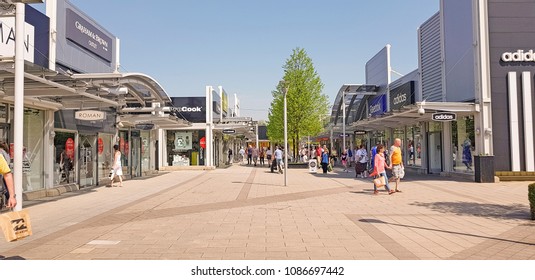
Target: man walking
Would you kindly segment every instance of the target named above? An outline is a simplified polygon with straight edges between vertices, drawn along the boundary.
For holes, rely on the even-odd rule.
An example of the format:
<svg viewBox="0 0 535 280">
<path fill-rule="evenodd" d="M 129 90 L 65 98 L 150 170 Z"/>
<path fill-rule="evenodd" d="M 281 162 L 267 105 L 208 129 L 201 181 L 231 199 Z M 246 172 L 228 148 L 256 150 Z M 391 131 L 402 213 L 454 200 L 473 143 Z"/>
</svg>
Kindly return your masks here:
<svg viewBox="0 0 535 280">
<path fill-rule="evenodd" d="M 282 151 L 278 145 L 277 148 L 275 151 L 275 159 L 277 164 L 278 172 L 278 173 L 282 174 L 283 173 L 281 164 L 282 164 L 283 155 Z"/>
<path fill-rule="evenodd" d="M 397 138 L 394 141 L 394 145 L 391 146 L 390 151 L 390 162 L 392 166 L 392 176 L 390 181 L 395 181 L 395 192 L 401 192 L 401 190 L 398 190 L 398 185 L 400 181 L 400 180 L 404 173 L 404 169 L 401 151 L 401 139 Z"/>
<path fill-rule="evenodd" d="M 252 159 L 253 151 L 252 145 L 249 145 L 247 151 L 247 165 L 250 165 L 252 163 Z"/>
</svg>

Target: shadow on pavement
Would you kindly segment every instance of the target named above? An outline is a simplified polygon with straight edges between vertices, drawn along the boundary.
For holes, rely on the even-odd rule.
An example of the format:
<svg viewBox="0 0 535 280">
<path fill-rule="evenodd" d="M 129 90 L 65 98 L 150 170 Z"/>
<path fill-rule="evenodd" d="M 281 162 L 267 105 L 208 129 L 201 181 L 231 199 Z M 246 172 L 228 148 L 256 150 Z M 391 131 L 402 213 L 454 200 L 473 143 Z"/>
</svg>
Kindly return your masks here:
<svg viewBox="0 0 535 280">
<path fill-rule="evenodd" d="M 364 223 L 381 224 L 385 224 L 393 226 L 399 226 L 409 228 L 424 230 L 445 233 L 459 235 L 474 237 L 492 240 L 507 242 L 531 246 L 535 246 L 535 243 L 524 242 L 520 241 L 500 238 L 473 234 L 453 231 L 436 229 L 417 226 L 406 225 L 402 224 L 395 223 L 391 223 L 376 219 L 360 219 L 357 221 Z M 523 225 L 526 226 L 534 226 L 532 225 Z"/>
<path fill-rule="evenodd" d="M 483 217 L 501 219 L 530 219 L 530 214 L 528 206 L 517 204 L 506 205 L 492 204 L 483 204 L 471 202 L 435 202 L 429 203 L 415 202 L 410 205 L 425 207 L 438 212 L 445 213 L 453 213 L 458 215 Z"/>
<path fill-rule="evenodd" d="M 0 260 L 26 260 L 26 259 L 20 256 L 15 256 L 7 257 L 0 255 Z"/>
</svg>

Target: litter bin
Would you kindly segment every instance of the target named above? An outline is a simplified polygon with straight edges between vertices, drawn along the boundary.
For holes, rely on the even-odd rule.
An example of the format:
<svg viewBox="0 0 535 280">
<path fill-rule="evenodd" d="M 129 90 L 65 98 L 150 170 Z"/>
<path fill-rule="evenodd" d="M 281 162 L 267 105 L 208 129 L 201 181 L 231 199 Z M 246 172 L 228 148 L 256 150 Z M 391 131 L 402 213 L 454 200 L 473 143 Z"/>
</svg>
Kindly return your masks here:
<svg viewBox="0 0 535 280">
<path fill-rule="evenodd" d="M 476 182 L 485 183 L 494 183 L 494 177 L 495 173 L 494 166 L 494 156 L 474 156 L 475 174 L 475 180 Z"/>
<path fill-rule="evenodd" d="M 318 166 L 316 159 L 311 159 L 308 164 L 309 168 L 309 173 L 317 173 L 317 164 Z"/>
</svg>

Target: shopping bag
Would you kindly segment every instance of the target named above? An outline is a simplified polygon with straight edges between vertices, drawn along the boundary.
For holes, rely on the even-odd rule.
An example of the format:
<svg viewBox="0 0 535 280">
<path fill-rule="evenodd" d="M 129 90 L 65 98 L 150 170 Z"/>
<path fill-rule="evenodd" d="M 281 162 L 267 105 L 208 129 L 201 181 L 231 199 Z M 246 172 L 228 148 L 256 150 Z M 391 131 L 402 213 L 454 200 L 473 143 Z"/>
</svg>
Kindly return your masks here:
<svg viewBox="0 0 535 280">
<path fill-rule="evenodd" d="M 0 216 L 0 225 L 4 234 L 6 241 L 10 242 L 18 240 L 32 235 L 32 231 L 30 219 L 28 212 L 25 210 L 14 212 L 7 212 L 1 215 Z"/>
<path fill-rule="evenodd" d="M 380 176 L 380 177 L 373 179 L 374 185 L 377 187 L 382 187 L 386 185 L 386 181 L 384 176 Z"/>
<path fill-rule="evenodd" d="M 111 169 L 109 173 L 109 179 L 112 180 L 113 180 L 114 174 L 115 174 L 115 170 L 113 169 Z"/>
<path fill-rule="evenodd" d="M 404 168 L 401 168 L 400 172 L 399 173 L 399 178 L 402 179 L 404 178 L 405 174 Z"/>
</svg>

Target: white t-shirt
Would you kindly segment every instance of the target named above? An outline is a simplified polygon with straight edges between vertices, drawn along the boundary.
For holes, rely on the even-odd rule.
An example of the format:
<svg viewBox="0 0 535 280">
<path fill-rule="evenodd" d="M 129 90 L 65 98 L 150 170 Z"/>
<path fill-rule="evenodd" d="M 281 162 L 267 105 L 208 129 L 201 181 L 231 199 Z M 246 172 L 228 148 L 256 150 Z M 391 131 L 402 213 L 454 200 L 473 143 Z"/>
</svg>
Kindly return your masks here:
<svg viewBox="0 0 535 280">
<path fill-rule="evenodd" d="M 355 161 L 362 163 L 366 163 L 368 161 L 367 158 L 367 151 L 364 149 L 359 149 L 356 153 Z"/>
<path fill-rule="evenodd" d="M 275 158 L 278 159 L 282 159 L 283 155 L 281 154 L 283 154 L 281 150 L 277 149 L 276 151 L 275 149 Z"/>
</svg>

